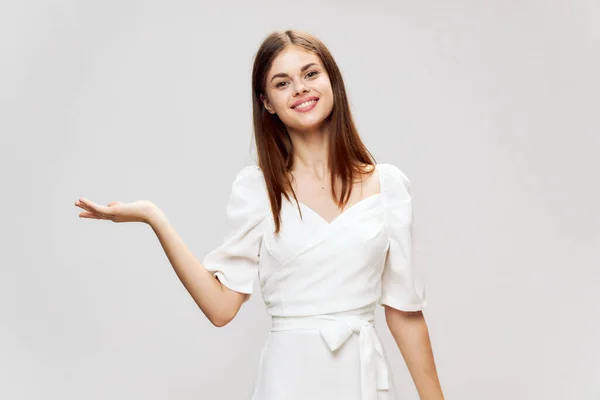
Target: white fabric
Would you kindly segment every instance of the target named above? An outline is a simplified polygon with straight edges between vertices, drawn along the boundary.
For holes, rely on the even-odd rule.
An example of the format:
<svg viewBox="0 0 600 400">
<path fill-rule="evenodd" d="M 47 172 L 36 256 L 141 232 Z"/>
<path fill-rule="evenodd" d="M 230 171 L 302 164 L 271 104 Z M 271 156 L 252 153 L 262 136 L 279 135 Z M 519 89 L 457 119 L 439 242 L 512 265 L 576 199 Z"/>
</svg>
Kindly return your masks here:
<svg viewBox="0 0 600 400">
<path fill-rule="evenodd" d="M 203 264 L 226 286 L 238 292 L 252 294 L 254 281 L 258 277 L 267 313 L 272 316 L 272 329 L 260 359 L 252 400 L 333 400 L 395 400 L 396 396 L 388 363 L 373 323 L 373 312 L 378 304 L 406 311 L 416 311 L 426 307 L 425 287 L 413 259 L 413 214 L 409 181 L 399 168 L 391 164 L 378 164 L 376 168 L 380 185 L 380 193 L 368 197 L 349 207 L 330 224 L 308 207 L 300 203 L 301 219 L 295 201 L 283 199 L 280 234 L 274 235 L 274 224 L 263 175 L 258 166 L 247 166 L 239 172 L 233 184 L 227 208 L 227 233 L 222 244 L 204 258 Z"/>
</svg>

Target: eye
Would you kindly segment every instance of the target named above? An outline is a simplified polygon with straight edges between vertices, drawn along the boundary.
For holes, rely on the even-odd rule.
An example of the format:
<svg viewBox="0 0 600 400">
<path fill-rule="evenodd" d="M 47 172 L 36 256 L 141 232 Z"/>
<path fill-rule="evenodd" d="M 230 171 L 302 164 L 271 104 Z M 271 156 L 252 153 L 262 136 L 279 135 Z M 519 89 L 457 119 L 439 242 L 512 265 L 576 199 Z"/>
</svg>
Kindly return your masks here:
<svg viewBox="0 0 600 400">
<path fill-rule="evenodd" d="M 319 74 L 319 71 L 313 70 L 306 74 L 307 79 L 308 78 L 311 78 Z M 280 81 L 275 84 L 275 87 L 278 88 L 284 87 L 288 82 L 286 81 Z"/>
</svg>

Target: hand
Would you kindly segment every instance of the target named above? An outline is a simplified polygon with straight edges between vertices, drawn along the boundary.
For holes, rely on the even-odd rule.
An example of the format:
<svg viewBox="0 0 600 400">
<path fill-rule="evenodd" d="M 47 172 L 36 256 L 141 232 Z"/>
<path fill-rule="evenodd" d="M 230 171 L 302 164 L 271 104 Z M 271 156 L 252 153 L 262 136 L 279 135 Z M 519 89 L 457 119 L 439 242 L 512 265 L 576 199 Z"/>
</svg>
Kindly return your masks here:
<svg viewBox="0 0 600 400">
<path fill-rule="evenodd" d="M 156 206 L 152 202 L 145 200 L 136 201 L 131 203 L 124 203 L 116 201 L 108 203 L 108 206 L 99 205 L 85 198 L 81 198 L 73 204 L 85 210 L 79 214 L 79 218 L 84 218 L 110 220 L 114 222 L 141 222 L 148 223 L 153 213 L 158 210 Z"/>
</svg>

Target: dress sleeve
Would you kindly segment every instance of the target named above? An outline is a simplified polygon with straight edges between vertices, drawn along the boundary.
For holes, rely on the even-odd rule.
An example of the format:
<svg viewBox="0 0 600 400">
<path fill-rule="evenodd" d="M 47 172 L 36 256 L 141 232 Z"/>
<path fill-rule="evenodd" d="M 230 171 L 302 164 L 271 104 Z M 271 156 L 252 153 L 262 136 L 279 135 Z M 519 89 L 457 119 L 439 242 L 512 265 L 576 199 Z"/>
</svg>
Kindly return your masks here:
<svg viewBox="0 0 600 400">
<path fill-rule="evenodd" d="M 410 192 L 410 181 L 399 168 L 391 164 L 385 164 L 380 167 L 380 190 L 383 196 L 385 212 L 385 225 L 389 241 L 382 275 L 380 305 L 387 305 L 396 309 L 406 311 L 417 311 L 426 308 L 425 285 L 416 262 L 415 251 L 416 250 L 414 214 Z"/>
<path fill-rule="evenodd" d="M 253 290 L 253 285 L 258 273 L 259 256 L 265 219 L 270 210 L 263 175 L 258 166 L 247 166 L 238 173 L 231 187 L 231 191 L 226 208 L 226 232 L 222 244 L 205 256 L 203 263 L 204 267 L 215 275 L 223 285 L 235 291 L 248 294 L 246 301 L 248 300 Z"/>
</svg>

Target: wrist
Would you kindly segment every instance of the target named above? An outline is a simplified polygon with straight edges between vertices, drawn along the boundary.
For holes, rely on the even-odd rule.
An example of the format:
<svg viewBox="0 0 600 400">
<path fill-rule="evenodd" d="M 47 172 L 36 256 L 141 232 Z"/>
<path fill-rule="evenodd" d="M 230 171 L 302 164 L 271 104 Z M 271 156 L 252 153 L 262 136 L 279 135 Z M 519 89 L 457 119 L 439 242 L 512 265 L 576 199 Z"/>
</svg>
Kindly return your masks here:
<svg viewBox="0 0 600 400">
<path fill-rule="evenodd" d="M 154 203 L 150 203 L 147 207 L 144 213 L 144 222 L 153 227 L 162 222 L 166 220 L 166 216 Z"/>
</svg>

